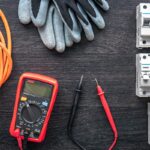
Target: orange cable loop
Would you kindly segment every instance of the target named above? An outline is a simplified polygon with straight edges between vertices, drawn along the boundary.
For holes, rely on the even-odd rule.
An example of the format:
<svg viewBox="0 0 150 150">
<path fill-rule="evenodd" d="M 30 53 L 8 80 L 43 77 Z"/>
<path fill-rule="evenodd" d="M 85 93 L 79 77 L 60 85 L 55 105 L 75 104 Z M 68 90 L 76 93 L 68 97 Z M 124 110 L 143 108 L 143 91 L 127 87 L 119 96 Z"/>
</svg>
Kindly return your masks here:
<svg viewBox="0 0 150 150">
<path fill-rule="evenodd" d="M 6 32 L 7 40 L 7 44 L 6 42 L 3 35 L 1 31 L 0 32 L 0 87 L 4 84 L 9 77 L 11 73 L 13 65 L 11 54 L 12 52 L 12 44 L 11 33 L 9 25 L 7 20 L 2 10 L 0 8 L 0 16 L 4 25 Z"/>
</svg>

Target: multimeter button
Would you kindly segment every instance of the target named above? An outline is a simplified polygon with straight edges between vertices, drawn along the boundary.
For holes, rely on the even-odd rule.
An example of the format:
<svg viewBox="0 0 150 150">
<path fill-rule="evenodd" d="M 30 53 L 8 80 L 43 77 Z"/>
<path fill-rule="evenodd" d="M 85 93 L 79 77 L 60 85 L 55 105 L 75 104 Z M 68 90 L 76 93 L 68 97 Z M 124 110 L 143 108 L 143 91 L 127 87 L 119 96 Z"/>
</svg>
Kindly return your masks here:
<svg viewBox="0 0 150 150">
<path fill-rule="evenodd" d="M 30 137 L 34 138 L 34 135 L 32 131 L 30 134 Z"/>
<path fill-rule="evenodd" d="M 37 137 L 40 135 L 40 129 L 35 129 L 34 132 L 34 136 Z"/>
<path fill-rule="evenodd" d="M 21 99 L 21 101 L 25 102 L 26 100 L 27 102 L 27 97 L 22 96 Z"/>
<path fill-rule="evenodd" d="M 34 133 L 40 133 L 40 129 L 36 129 L 35 128 Z"/>
<path fill-rule="evenodd" d="M 23 124 L 23 122 L 18 123 L 22 126 Z"/>
<path fill-rule="evenodd" d="M 30 131 L 31 129 L 30 128 L 26 128 L 26 131 Z"/>
<path fill-rule="evenodd" d="M 48 102 L 42 102 L 42 105 L 46 107 L 48 106 Z"/>
<path fill-rule="evenodd" d="M 43 114 L 47 114 L 47 110 L 43 110 Z"/>
<path fill-rule="evenodd" d="M 21 135 L 25 134 L 24 133 L 24 130 L 21 130 Z"/>
</svg>

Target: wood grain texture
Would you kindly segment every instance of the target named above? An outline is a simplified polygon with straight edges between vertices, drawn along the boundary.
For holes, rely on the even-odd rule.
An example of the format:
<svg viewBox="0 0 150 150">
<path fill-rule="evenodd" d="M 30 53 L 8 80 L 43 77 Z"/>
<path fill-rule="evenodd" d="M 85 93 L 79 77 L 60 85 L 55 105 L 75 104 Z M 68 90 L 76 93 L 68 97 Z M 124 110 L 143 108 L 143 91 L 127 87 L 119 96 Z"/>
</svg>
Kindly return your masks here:
<svg viewBox="0 0 150 150">
<path fill-rule="evenodd" d="M 135 47 L 135 8 L 140 2 L 144 2 L 144 0 L 133 0 L 129 1 L 125 0 L 110 0 L 111 10 L 107 13 L 103 13 L 107 24 L 105 30 L 99 31 L 95 26 L 95 39 L 93 42 L 89 42 L 83 37 L 82 42 L 66 50 L 65 54 L 58 54 L 54 51 L 50 51 L 44 47 L 40 39 L 36 28 L 31 24 L 24 26 L 19 23 L 17 12 L 18 1 L 14 0 L 0 0 L 0 7 L 5 13 L 9 21 L 11 27 L 13 39 L 13 51 L 14 65 L 12 74 L 9 80 L 0 90 L 0 150 L 17 150 L 17 145 L 16 140 L 10 136 L 8 131 L 12 115 L 16 88 L 19 76 L 24 72 L 28 71 L 43 74 L 57 78 L 60 86 L 57 100 L 47 132 L 46 140 L 41 144 L 30 144 L 30 150 L 79 150 L 68 138 L 66 134 L 66 128 L 72 102 L 74 89 L 81 75 L 84 74 L 84 85 L 83 92 L 74 126 L 74 136 L 89 150 L 107 150 L 113 139 L 112 133 L 96 93 L 95 83 L 92 77 L 97 77 L 104 89 L 119 131 L 119 139 L 115 150 L 149 150 L 150 147 L 147 143 L 147 107 L 146 103 L 139 100 L 135 95 L 135 55 L 138 51 Z M 0 29 L 3 27 L 0 24 Z"/>
</svg>

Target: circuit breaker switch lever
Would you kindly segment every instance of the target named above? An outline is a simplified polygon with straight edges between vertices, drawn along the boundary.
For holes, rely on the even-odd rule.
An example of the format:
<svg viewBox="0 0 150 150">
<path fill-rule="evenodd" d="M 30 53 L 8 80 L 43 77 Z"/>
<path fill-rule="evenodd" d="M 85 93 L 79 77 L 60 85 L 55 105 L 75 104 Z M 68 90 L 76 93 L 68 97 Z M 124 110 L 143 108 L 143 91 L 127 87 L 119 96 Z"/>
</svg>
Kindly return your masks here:
<svg viewBox="0 0 150 150">
<path fill-rule="evenodd" d="M 148 18 L 144 18 L 143 25 L 145 27 L 149 27 L 150 29 L 150 18 L 146 19 Z"/>
<path fill-rule="evenodd" d="M 144 76 L 143 74 L 143 79 L 146 80 L 150 79 L 149 78 L 149 77 L 146 73 Z"/>
</svg>

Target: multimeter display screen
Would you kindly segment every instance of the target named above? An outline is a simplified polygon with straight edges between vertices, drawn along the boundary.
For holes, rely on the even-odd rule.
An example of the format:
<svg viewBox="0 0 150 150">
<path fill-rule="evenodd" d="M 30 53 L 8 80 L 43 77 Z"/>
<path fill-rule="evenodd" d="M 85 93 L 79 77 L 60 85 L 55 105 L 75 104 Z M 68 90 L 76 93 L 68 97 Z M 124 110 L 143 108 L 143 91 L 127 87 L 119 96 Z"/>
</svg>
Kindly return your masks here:
<svg viewBox="0 0 150 150">
<path fill-rule="evenodd" d="M 44 97 L 49 98 L 51 93 L 51 89 L 52 90 L 50 85 L 48 84 L 37 81 L 30 80 L 26 80 L 24 85 L 24 89 L 23 91 L 24 93 L 40 97 Z"/>
</svg>

